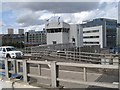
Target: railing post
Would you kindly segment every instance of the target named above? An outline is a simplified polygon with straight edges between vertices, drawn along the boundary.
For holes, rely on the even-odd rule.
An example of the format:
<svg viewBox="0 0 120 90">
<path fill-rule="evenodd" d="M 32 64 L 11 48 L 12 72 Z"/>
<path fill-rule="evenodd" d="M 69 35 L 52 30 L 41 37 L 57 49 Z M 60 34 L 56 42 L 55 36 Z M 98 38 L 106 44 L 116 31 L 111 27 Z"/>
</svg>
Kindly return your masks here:
<svg viewBox="0 0 120 90">
<path fill-rule="evenodd" d="M 23 60 L 23 79 L 26 84 L 29 80 L 28 75 L 27 75 L 29 72 L 29 64 L 27 64 L 27 60 Z"/>
<path fill-rule="evenodd" d="M 38 74 L 41 75 L 41 66 L 42 65 L 38 64 Z"/>
<path fill-rule="evenodd" d="M 113 63 L 113 56 L 111 54 L 110 57 L 109 64 L 112 65 Z"/>
<path fill-rule="evenodd" d="M 87 71 L 85 66 L 84 69 L 84 81 L 87 81 Z"/>
<path fill-rule="evenodd" d="M 20 62 L 16 62 L 17 70 L 17 74 L 20 70 Z"/>
<path fill-rule="evenodd" d="M 18 73 L 17 72 L 16 60 L 14 58 L 13 63 L 13 67 L 14 73 Z"/>
<path fill-rule="evenodd" d="M 58 87 L 59 85 L 59 81 L 57 81 L 58 76 L 59 72 L 59 66 L 57 66 L 55 61 L 54 61 L 52 62 L 51 63 L 51 86 L 54 87 Z"/>
<path fill-rule="evenodd" d="M 118 63 L 119 69 L 118 67 L 119 73 L 119 77 L 118 75 L 119 79 L 119 87 L 118 85 L 119 90 L 120 90 L 120 53 L 118 53 Z"/>
<path fill-rule="evenodd" d="M 8 57 L 5 61 L 5 72 L 6 78 L 9 78 L 10 77 L 9 72 L 9 66 Z"/>
</svg>

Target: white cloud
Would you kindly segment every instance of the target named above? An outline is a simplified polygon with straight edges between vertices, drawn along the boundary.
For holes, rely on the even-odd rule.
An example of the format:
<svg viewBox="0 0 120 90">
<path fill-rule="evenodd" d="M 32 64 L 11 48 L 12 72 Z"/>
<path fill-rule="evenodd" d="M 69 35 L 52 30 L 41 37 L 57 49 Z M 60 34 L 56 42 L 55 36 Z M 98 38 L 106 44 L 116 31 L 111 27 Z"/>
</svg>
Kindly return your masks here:
<svg viewBox="0 0 120 90">
<path fill-rule="evenodd" d="M 42 31 L 45 26 L 44 24 L 42 25 L 36 25 L 25 27 L 24 28 L 26 32 L 30 30 Z"/>
<path fill-rule="evenodd" d="M 74 3 L 73 7 L 69 6 L 69 5 L 73 4 L 71 3 L 70 2 L 68 6 L 65 6 L 66 4 L 63 5 L 62 9 L 60 8 L 59 9 L 55 7 L 55 5 L 50 4 L 46 4 L 45 6 L 44 2 L 43 4 L 23 3 L 18 3 L 17 6 L 14 2 L 13 4 L 8 3 L 4 6 L 9 6 L 9 10 L 13 10 L 17 16 L 17 24 L 21 27 L 23 25 L 26 31 L 31 30 L 42 30 L 46 21 L 46 19 L 50 19 L 50 21 L 54 21 L 52 20 L 55 19 L 57 20 L 58 17 L 61 17 L 61 21 L 64 21 L 70 23 L 75 23 L 79 24 L 82 23 L 83 20 L 89 20 L 102 17 L 108 18 L 117 19 L 118 12 L 117 7 L 117 2 L 115 2 L 119 0 L 112 0 L 114 2 L 109 1 L 111 0 L 107 0 L 109 2 L 106 2 L 106 0 L 101 0 L 101 1 L 94 6 L 89 6 L 89 7 L 86 5 L 79 6 L 82 4 L 76 4 Z M 80 7 L 84 9 L 79 9 Z M 46 5 L 47 5 L 49 6 L 46 7 Z M 59 8 L 60 6 L 60 5 L 58 6 Z"/>
<path fill-rule="evenodd" d="M 1 20 L 0 23 L 0 27 L 4 25 L 3 24 Z"/>
</svg>

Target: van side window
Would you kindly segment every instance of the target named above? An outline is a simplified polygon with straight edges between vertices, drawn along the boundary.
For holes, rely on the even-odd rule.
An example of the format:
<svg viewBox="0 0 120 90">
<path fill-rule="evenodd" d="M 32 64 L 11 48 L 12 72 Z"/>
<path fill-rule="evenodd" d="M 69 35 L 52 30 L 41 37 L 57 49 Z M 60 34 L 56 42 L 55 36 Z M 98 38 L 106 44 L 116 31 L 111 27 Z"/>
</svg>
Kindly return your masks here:
<svg viewBox="0 0 120 90">
<path fill-rule="evenodd" d="M 0 51 L 2 51 L 2 48 L 0 48 Z"/>
<path fill-rule="evenodd" d="M 5 48 L 3 48 L 3 52 L 6 52 Z"/>
</svg>

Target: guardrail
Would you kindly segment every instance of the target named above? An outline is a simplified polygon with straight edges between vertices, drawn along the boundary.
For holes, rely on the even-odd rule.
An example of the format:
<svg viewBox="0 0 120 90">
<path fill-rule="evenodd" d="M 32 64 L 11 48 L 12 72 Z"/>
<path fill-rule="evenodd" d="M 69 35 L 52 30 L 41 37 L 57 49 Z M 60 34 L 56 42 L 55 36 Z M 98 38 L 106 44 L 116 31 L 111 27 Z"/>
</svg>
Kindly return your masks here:
<svg viewBox="0 0 120 90">
<path fill-rule="evenodd" d="M 69 59 L 77 61 L 81 61 L 94 63 L 98 64 L 96 63 L 100 64 L 98 63 L 105 64 L 118 64 L 118 55 L 116 54 L 107 54 L 93 53 L 83 52 L 69 51 L 64 51 L 50 50 L 44 50 L 40 51 L 35 49 L 33 49 L 31 54 L 32 54 L 33 57 L 35 57 L 48 56 L 60 58 Z"/>
<path fill-rule="evenodd" d="M 55 50 L 59 50 L 68 49 L 75 48 L 75 45 L 72 43 L 66 43 L 62 44 L 57 44 L 43 45 L 36 46 L 26 47 L 24 49 L 25 54 L 26 53 L 30 53 L 35 52 L 32 50 L 42 51 L 46 50 L 44 49 Z"/>
<path fill-rule="evenodd" d="M 102 69 L 107 69 L 118 70 L 118 66 L 116 65 L 104 65 L 96 64 L 98 65 L 94 64 L 87 64 L 73 63 L 57 62 L 54 61 L 50 62 L 40 61 L 28 60 L 24 60 L 8 59 L 4 59 L 6 60 L 2 60 L 0 61 L 4 61 L 5 65 L 5 70 L 1 70 L 6 72 L 5 73 L 6 78 L 10 78 L 10 73 L 16 73 L 22 75 L 23 75 L 23 81 L 27 83 L 30 81 L 30 77 L 38 78 L 47 79 L 51 80 L 51 86 L 54 87 L 59 87 L 59 81 L 73 83 L 93 86 L 97 86 L 111 88 L 118 88 L 118 84 L 109 83 L 101 82 L 93 82 L 87 81 L 87 69 L 91 68 Z M 83 69 L 83 80 L 79 81 L 77 80 L 67 79 L 63 78 L 65 79 L 59 77 L 59 66 L 78 67 Z M 49 70 L 51 71 L 51 75 L 49 77 L 45 76 L 42 76 L 41 73 L 41 65 L 50 65 Z M 34 74 L 31 74 L 30 71 L 30 64 L 36 64 L 38 66 L 38 70 L 39 74 L 38 75 Z M 13 64 L 13 68 L 11 71 L 9 67 L 12 62 Z M 21 68 L 22 66 L 22 71 L 20 70 Z"/>
</svg>

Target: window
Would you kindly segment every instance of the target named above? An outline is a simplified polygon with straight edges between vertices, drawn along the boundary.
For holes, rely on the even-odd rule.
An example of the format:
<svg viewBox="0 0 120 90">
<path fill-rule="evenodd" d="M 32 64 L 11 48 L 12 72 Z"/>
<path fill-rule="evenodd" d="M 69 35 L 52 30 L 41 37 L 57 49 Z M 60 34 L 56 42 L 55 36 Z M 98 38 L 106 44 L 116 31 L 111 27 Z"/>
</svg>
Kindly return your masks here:
<svg viewBox="0 0 120 90">
<path fill-rule="evenodd" d="M 85 44 L 99 44 L 99 42 L 82 42 Z"/>
<path fill-rule="evenodd" d="M 99 36 L 85 36 L 82 38 L 99 38 Z"/>
<path fill-rule="evenodd" d="M 90 33 L 95 32 L 99 32 L 99 30 L 90 30 L 88 31 L 83 31 L 83 33 Z"/>
<path fill-rule="evenodd" d="M 5 48 L 3 48 L 3 52 L 6 52 Z"/>
<path fill-rule="evenodd" d="M 77 29 L 77 33 L 79 34 L 79 29 Z"/>
<path fill-rule="evenodd" d="M 6 48 L 7 51 L 15 51 L 15 48 Z"/>
<path fill-rule="evenodd" d="M 53 44 L 56 44 L 58 42 L 54 41 L 53 40 Z"/>
</svg>

